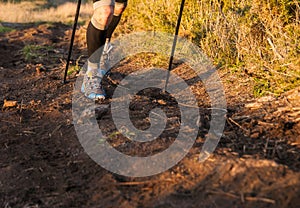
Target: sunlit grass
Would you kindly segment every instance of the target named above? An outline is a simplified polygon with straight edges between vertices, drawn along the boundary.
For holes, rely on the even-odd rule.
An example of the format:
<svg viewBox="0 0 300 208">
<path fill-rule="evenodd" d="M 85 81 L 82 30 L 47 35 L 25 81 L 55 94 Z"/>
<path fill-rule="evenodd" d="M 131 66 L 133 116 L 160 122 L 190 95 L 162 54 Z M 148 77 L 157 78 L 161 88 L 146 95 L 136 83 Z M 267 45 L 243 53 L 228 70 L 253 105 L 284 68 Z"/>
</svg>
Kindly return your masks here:
<svg viewBox="0 0 300 208">
<path fill-rule="evenodd" d="M 45 7 L 47 1 L 23 1 L 19 3 L 10 3 L 0 2 L 0 21 L 4 22 L 17 23 L 42 22 L 41 21 L 51 22 L 55 22 L 72 23 L 74 19 L 75 14 L 77 5 L 76 2 L 72 3 L 73 2 L 68 2 L 55 6 Z M 89 19 L 92 13 L 93 9 L 91 3 L 82 3 L 80 11 L 80 22 L 85 21 Z"/>
<path fill-rule="evenodd" d="M 253 0 L 192 0 L 186 1 L 180 29 L 180 36 L 184 36 L 202 49 L 204 53 L 210 57 L 218 68 L 240 68 L 235 73 L 241 73 L 251 79 L 255 85 L 253 92 L 255 96 L 262 96 L 270 93 L 276 95 L 300 85 L 300 80 L 299 76 L 300 70 L 300 5 L 299 1 L 293 0 L 271 0 L 267 1 Z M 131 0 L 123 19 L 115 34 L 129 33 L 129 32 L 145 30 L 166 32 L 174 34 L 176 22 L 181 0 Z"/>
</svg>

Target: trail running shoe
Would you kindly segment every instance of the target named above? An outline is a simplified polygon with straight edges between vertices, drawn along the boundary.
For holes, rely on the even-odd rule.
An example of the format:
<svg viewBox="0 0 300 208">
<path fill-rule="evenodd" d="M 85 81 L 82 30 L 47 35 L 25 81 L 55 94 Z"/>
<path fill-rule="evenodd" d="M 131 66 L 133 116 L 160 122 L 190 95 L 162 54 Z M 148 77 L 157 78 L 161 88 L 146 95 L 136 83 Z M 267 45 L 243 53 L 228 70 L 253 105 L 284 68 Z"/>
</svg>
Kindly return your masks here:
<svg viewBox="0 0 300 208">
<path fill-rule="evenodd" d="M 87 98 L 97 101 L 95 100 L 100 100 L 105 99 L 106 94 L 102 86 L 101 85 L 102 78 L 109 72 L 110 68 L 110 53 L 113 48 L 113 47 L 109 41 L 108 40 L 104 46 L 104 47 L 102 55 L 100 59 L 99 68 L 101 69 L 94 70 L 90 70 L 85 74 L 83 82 L 81 89 L 81 91 Z"/>
<path fill-rule="evenodd" d="M 102 79 L 106 72 L 105 70 L 101 70 L 97 69 L 99 70 L 90 70 L 85 74 L 81 88 L 81 92 L 88 98 L 94 100 L 94 101 L 101 100 L 105 99 L 106 94 L 101 84 Z"/>
</svg>

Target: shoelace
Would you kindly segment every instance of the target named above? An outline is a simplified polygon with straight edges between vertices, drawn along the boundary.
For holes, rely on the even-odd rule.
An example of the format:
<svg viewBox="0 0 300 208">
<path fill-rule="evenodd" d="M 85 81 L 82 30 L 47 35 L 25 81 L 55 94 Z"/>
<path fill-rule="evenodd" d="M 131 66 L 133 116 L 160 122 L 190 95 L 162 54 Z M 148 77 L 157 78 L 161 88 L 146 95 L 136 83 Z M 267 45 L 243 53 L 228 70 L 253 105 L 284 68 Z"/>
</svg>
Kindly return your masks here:
<svg viewBox="0 0 300 208">
<path fill-rule="evenodd" d="M 107 44 L 104 49 L 104 53 L 109 54 L 113 47 L 111 43 L 107 43 Z"/>
<path fill-rule="evenodd" d="M 90 78 L 90 82 L 89 82 L 91 86 L 92 89 L 102 89 L 100 83 L 102 79 L 102 77 L 100 76 L 92 76 L 92 78 Z"/>
<path fill-rule="evenodd" d="M 101 57 L 101 61 L 100 62 L 102 66 L 105 66 L 107 63 L 110 59 L 110 52 L 113 48 L 113 46 L 109 43 L 107 43 L 104 48 L 103 53 Z M 107 67 L 103 67 L 105 68 Z"/>
</svg>

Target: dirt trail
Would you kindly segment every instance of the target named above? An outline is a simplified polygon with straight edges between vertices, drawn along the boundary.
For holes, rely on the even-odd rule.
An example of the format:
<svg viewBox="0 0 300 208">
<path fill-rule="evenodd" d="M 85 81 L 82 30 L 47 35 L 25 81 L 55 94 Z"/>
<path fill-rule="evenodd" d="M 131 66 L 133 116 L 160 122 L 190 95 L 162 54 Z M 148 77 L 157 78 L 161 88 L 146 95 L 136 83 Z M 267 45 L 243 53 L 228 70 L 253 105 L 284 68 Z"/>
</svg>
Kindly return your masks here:
<svg viewBox="0 0 300 208">
<path fill-rule="evenodd" d="M 278 97 L 266 97 L 259 99 L 251 98 L 251 82 L 225 71 L 220 71 L 228 102 L 228 112 L 225 130 L 217 149 L 211 157 L 203 163 L 197 162 L 198 153 L 203 143 L 203 138 L 209 127 L 209 111 L 203 111 L 202 130 L 189 154 L 178 164 L 169 170 L 156 176 L 141 178 L 122 177 L 111 173 L 99 166 L 88 157 L 78 141 L 72 122 L 71 107 L 72 91 L 76 78 L 75 74 L 69 75 L 69 82 L 65 85 L 61 83 L 65 59 L 68 48 L 71 27 L 59 23 L 51 24 L 42 24 L 14 25 L 15 31 L 0 34 L 0 106 L 4 106 L 4 100 L 17 101 L 17 106 L 2 108 L 0 115 L 0 207 L 7 207 L 154 207 L 158 208 L 171 207 L 300 207 L 300 201 L 300 108 L 299 87 Z M 125 74 L 138 69 L 136 60 L 130 59 L 113 69 L 110 79 L 105 80 L 108 92 L 112 93 L 115 87 L 112 82 L 118 83 Z M 38 49 L 40 56 L 29 61 L 25 61 L 21 51 L 25 46 L 31 44 L 43 46 Z M 77 58 L 82 54 L 86 54 L 83 28 L 77 34 L 73 57 Z M 194 88 L 203 108 L 208 107 L 207 96 L 200 83 L 196 83 Z M 108 132 L 114 132 L 109 114 L 98 120 L 108 123 L 105 127 Z M 117 147 L 124 142 L 124 138 L 118 136 L 110 142 Z M 174 70 L 181 74 L 187 70 L 187 66 L 179 64 Z M 145 123 L 139 121 L 140 117 L 134 117 L 133 120 L 139 128 L 144 128 Z M 133 113 L 147 107 L 143 104 L 139 106 L 133 104 Z M 140 149 L 123 148 L 129 155 Z M 159 149 L 159 142 L 151 147 Z"/>
</svg>

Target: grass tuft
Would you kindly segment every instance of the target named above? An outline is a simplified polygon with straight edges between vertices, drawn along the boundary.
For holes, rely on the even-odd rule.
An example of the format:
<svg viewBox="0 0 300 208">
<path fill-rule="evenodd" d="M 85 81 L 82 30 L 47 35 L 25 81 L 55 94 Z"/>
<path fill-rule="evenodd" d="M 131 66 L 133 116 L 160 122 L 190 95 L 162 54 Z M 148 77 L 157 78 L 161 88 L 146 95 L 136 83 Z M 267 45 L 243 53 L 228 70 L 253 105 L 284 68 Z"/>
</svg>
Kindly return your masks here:
<svg viewBox="0 0 300 208">
<path fill-rule="evenodd" d="M 24 46 L 22 50 L 21 49 L 21 53 L 23 56 L 25 61 L 28 62 L 40 62 L 44 59 L 43 58 L 47 57 L 48 51 L 51 50 L 52 50 L 52 48 L 51 46 L 35 45 L 30 44 L 25 46 Z"/>
<path fill-rule="evenodd" d="M 13 31 L 15 29 L 1 25 L 1 22 L 0 24 L 0 33 L 4 33 Z"/>
</svg>

